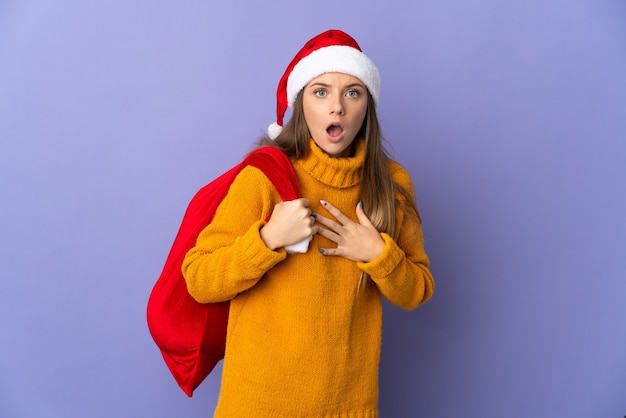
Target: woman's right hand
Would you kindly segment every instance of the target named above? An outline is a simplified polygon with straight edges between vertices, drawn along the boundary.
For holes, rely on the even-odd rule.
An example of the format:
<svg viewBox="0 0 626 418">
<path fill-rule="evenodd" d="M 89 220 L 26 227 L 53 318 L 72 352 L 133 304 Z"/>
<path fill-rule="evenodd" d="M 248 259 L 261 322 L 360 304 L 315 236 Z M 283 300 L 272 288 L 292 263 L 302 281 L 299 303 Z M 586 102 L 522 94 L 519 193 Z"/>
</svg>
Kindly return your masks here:
<svg viewBox="0 0 626 418">
<path fill-rule="evenodd" d="M 260 231 L 261 238 L 269 249 L 273 250 L 297 243 L 316 234 L 319 228 L 315 223 L 315 219 L 309 208 L 310 203 L 308 199 L 304 198 L 300 198 L 295 200 L 286 202 L 281 202 L 276 205 L 269 220 Z"/>
</svg>

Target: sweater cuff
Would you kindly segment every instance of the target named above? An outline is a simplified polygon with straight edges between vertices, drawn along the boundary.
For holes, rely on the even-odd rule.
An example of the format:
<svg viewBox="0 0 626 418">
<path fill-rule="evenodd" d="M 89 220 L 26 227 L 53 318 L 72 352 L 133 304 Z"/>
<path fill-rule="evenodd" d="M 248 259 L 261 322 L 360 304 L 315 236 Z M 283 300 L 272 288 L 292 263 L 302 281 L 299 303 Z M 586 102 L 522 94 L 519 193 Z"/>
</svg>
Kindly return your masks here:
<svg viewBox="0 0 626 418">
<path fill-rule="evenodd" d="M 251 266 L 255 266 L 260 272 L 264 273 L 278 263 L 286 258 L 287 254 L 286 250 L 283 248 L 277 249 L 276 251 L 269 249 L 261 238 L 260 233 L 260 229 L 265 225 L 265 221 L 256 221 L 242 237 L 242 251 L 245 258 L 249 262 Z"/>
<path fill-rule="evenodd" d="M 361 262 L 357 263 L 358 267 L 373 278 L 384 278 L 390 275 L 398 266 L 401 263 L 405 256 L 404 252 L 400 249 L 392 238 L 387 233 L 381 233 L 381 236 L 385 242 L 385 246 L 383 252 L 374 260 L 367 263 Z"/>
</svg>

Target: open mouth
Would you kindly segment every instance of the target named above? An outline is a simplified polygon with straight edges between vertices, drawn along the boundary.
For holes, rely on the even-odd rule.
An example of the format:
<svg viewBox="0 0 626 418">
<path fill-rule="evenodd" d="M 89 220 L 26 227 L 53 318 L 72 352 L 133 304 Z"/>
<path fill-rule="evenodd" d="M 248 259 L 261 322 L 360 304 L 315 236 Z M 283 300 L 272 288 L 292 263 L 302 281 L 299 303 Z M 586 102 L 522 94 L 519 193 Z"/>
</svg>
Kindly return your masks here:
<svg viewBox="0 0 626 418">
<path fill-rule="evenodd" d="M 338 137 L 343 133 L 343 129 L 340 124 L 335 123 L 331 124 L 330 124 L 326 131 L 330 137 L 334 138 Z"/>
</svg>

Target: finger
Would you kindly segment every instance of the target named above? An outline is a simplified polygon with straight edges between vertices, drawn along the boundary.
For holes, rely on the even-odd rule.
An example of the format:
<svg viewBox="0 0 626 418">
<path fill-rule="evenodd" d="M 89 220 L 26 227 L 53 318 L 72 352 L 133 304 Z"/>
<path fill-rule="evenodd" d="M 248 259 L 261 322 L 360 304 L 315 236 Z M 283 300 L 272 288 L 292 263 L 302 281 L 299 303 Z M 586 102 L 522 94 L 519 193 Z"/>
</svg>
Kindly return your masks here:
<svg viewBox="0 0 626 418">
<path fill-rule="evenodd" d="M 351 220 L 346 216 L 338 209 L 331 204 L 331 203 L 324 200 L 320 200 L 320 202 L 328 211 L 330 213 L 343 225 L 349 222 Z"/>
<path fill-rule="evenodd" d="M 316 222 L 329 228 L 332 230 L 338 232 L 341 227 L 341 226 L 331 219 L 318 214 L 316 214 L 315 218 Z"/>
<path fill-rule="evenodd" d="M 322 255 L 327 256 L 336 256 L 341 255 L 337 248 L 320 248 L 319 251 Z"/>
<path fill-rule="evenodd" d="M 302 202 L 302 204 L 305 208 L 309 208 L 310 204 L 310 201 L 306 198 L 299 198 L 298 200 Z"/>
<path fill-rule="evenodd" d="M 317 234 L 322 236 L 338 244 L 340 243 L 341 239 L 341 235 L 329 229 L 318 227 Z"/>
<path fill-rule="evenodd" d="M 310 216 L 312 212 L 309 208 L 309 203 L 308 199 L 302 198 L 285 203 L 292 205 L 290 207 L 290 212 L 294 215 L 300 217 L 306 217 Z"/>
<path fill-rule="evenodd" d="M 373 226 L 373 225 L 368 217 L 365 213 L 363 206 L 363 202 L 361 201 L 360 201 L 356 208 L 356 212 L 357 218 L 359 221 L 361 225 L 368 226 Z"/>
</svg>

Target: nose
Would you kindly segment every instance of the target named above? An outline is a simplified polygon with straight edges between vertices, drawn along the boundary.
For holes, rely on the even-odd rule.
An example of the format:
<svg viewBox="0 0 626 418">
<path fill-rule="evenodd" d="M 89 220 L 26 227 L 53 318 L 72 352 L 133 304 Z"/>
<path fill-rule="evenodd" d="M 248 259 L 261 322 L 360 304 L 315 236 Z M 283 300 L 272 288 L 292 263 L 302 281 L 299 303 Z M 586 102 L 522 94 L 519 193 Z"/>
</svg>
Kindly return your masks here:
<svg viewBox="0 0 626 418">
<path fill-rule="evenodd" d="M 342 96 L 339 96 L 332 100 L 330 107 L 330 113 L 334 115 L 343 115 L 345 110 L 342 98 Z"/>
</svg>

